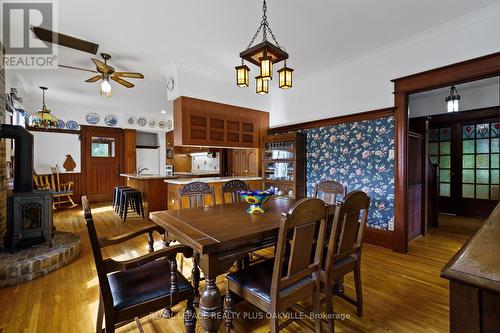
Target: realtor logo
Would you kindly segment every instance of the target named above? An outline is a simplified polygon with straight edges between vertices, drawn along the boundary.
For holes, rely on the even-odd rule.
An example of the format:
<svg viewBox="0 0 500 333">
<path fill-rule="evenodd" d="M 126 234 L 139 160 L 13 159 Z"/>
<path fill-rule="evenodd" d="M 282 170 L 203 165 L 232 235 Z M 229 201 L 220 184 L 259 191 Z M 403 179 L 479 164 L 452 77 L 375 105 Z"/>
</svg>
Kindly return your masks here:
<svg viewBox="0 0 500 333">
<path fill-rule="evenodd" d="M 57 48 L 54 44 L 42 41 L 36 37 L 31 28 L 34 27 L 42 27 L 54 32 L 54 4 L 48 1 L 38 2 L 6 1 L 1 1 L 2 30 L 1 34 L 2 40 L 2 44 L 5 50 L 5 54 L 2 60 L 6 69 L 48 69 L 57 68 Z"/>
</svg>

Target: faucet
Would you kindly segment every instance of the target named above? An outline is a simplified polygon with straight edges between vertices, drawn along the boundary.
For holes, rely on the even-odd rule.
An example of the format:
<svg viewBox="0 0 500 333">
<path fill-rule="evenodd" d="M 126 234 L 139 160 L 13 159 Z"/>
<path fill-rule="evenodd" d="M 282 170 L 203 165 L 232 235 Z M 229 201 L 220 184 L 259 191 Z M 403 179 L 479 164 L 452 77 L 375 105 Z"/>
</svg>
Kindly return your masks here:
<svg viewBox="0 0 500 333">
<path fill-rule="evenodd" d="M 149 170 L 149 169 L 145 167 L 140 169 L 139 169 L 137 173 L 138 175 L 142 174 L 140 173 L 147 170 Z"/>
</svg>

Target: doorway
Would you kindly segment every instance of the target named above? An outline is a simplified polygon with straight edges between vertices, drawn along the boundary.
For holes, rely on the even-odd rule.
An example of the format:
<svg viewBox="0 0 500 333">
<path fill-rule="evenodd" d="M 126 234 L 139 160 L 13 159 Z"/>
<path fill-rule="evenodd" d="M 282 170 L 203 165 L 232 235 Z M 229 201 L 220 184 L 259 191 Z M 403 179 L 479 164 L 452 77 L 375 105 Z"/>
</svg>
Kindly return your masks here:
<svg viewBox="0 0 500 333">
<path fill-rule="evenodd" d="M 99 202 L 112 201 L 113 187 L 120 184 L 121 156 L 123 141 L 123 133 L 122 129 L 110 128 L 82 126 L 81 135 L 82 167 L 83 165 L 82 174 L 87 197 L 92 202 Z"/>
</svg>

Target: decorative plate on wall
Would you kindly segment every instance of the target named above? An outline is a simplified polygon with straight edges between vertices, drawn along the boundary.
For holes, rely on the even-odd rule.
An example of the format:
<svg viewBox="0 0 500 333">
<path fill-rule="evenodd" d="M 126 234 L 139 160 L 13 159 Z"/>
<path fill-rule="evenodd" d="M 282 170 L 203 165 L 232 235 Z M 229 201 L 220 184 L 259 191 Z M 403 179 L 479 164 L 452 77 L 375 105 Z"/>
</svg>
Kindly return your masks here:
<svg viewBox="0 0 500 333">
<path fill-rule="evenodd" d="M 71 130 L 78 130 L 79 128 L 79 126 L 77 122 L 72 120 L 70 120 L 66 122 L 66 128 L 67 128 Z"/>
<path fill-rule="evenodd" d="M 129 118 L 128 119 L 128 124 L 132 125 L 135 124 L 136 120 L 135 117 L 131 117 Z"/>
<path fill-rule="evenodd" d="M 153 128 L 156 127 L 156 121 L 154 120 L 150 120 L 149 123 L 149 127 Z"/>
<path fill-rule="evenodd" d="M 96 113 L 90 113 L 86 115 L 86 119 L 87 123 L 92 124 L 90 125 L 94 125 L 98 123 L 99 123 L 100 119 L 99 115 Z"/>
<path fill-rule="evenodd" d="M 162 120 L 158 122 L 158 124 L 159 128 L 163 129 L 167 126 L 166 121 Z"/>
<path fill-rule="evenodd" d="M 168 120 L 167 123 L 167 129 L 170 130 L 172 129 L 172 120 Z"/>
<path fill-rule="evenodd" d="M 57 124 L 57 128 L 61 128 L 59 129 L 65 128 L 65 124 L 66 125 L 64 121 L 60 119 L 58 119 Z"/>
<path fill-rule="evenodd" d="M 139 126 L 143 127 L 144 126 L 148 123 L 147 122 L 146 118 L 142 117 L 140 118 L 139 118 L 137 122 Z"/>
<path fill-rule="evenodd" d="M 118 122 L 118 120 L 117 116 L 113 115 L 107 115 L 104 120 L 105 124 L 109 126 L 116 126 Z"/>
</svg>

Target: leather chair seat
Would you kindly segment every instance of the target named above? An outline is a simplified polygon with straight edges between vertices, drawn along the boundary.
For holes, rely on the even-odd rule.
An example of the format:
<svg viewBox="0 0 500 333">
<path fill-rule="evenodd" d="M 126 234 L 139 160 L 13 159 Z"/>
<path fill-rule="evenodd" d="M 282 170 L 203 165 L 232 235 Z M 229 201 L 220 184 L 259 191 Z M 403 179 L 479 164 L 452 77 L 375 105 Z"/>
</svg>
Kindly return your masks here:
<svg viewBox="0 0 500 333">
<path fill-rule="evenodd" d="M 336 261 L 333 265 L 333 272 L 334 276 L 345 274 L 354 270 L 354 266 L 356 262 L 356 258 L 352 255 L 351 255 Z M 321 276 L 322 275 L 326 274 L 325 270 L 327 251 L 324 251 L 323 255 Z"/>
<path fill-rule="evenodd" d="M 229 282 L 239 286 L 242 292 L 250 292 L 268 303 L 271 303 L 270 293 L 274 263 L 274 259 L 270 259 L 251 266 L 248 268 L 230 274 L 225 277 L 229 280 Z M 281 290 L 281 294 L 285 296 L 291 292 L 296 290 L 304 286 L 310 285 L 313 281 L 309 276 L 288 287 Z"/>
<path fill-rule="evenodd" d="M 130 270 L 115 272 L 108 275 L 108 279 L 115 309 L 118 310 L 144 302 L 155 298 L 168 296 L 171 294 L 170 289 L 170 263 L 165 257 Z M 192 285 L 189 282 L 182 274 L 178 272 L 178 292 L 192 289 Z"/>
</svg>

